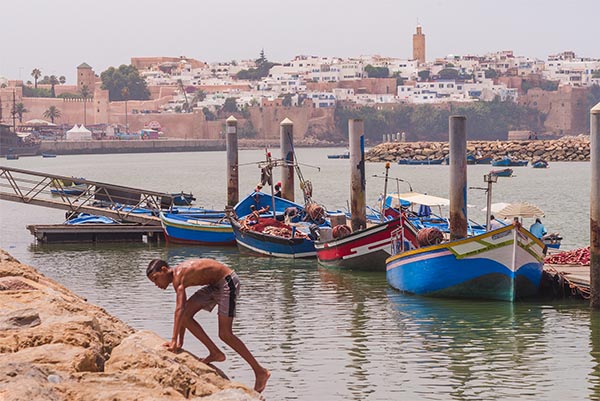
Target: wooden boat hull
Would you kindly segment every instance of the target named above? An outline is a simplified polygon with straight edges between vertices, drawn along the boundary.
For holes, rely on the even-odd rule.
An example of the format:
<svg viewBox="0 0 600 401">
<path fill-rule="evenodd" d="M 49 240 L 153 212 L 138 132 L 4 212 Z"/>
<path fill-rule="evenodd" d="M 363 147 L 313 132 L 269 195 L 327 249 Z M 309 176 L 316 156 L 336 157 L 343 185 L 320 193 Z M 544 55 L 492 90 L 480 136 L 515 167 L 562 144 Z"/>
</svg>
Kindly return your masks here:
<svg viewBox="0 0 600 401">
<path fill-rule="evenodd" d="M 319 263 L 325 266 L 344 269 L 348 269 L 385 272 L 386 260 L 391 254 L 394 232 L 404 227 L 405 231 L 406 248 L 415 248 L 417 243 L 416 236 L 416 231 L 410 224 L 406 225 L 404 218 L 400 217 L 353 233 L 345 237 L 324 242 L 316 242 L 315 246 Z"/>
<path fill-rule="evenodd" d="M 422 160 L 410 159 L 402 159 L 398 160 L 398 165 L 441 165 L 444 161 L 444 159 L 426 159 Z"/>
<path fill-rule="evenodd" d="M 496 160 L 492 162 L 492 166 L 501 166 L 505 167 L 522 166 L 527 166 L 529 161 L 525 160 L 516 160 L 506 159 L 502 159 L 500 160 Z"/>
<path fill-rule="evenodd" d="M 493 175 L 500 177 L 511 177 L 513 173 L 513 170 L 509 168 L 505 168 L 507 169 L 498 170 L 494 170 L 490 171 L 490 174 Z"/>
<path fill-rule="evenodd" d="M 212 220 L 201 220 L 192 216 L 178 215 L 174 215 L 160 212 L 160 217 L 165 237 L 168 242 L 187 244 L 206 245 L 235 245 L 235 238 L 232 227 L 229 223 L 224 223 Z"/>
<path fill-rule="evenodd" d="M 386 275 L 388 283 L 394 288 L 407 293 L 436 297 L 494 299 L 510 302 L 537 295 L 540 286 L 544 258 L 546 251 L 544 244 L 525 229 L 508 226 L 484 234 L 443 244 L 426 247 L 392 256 L 386 262 Z"/>
<path fill-rule="evenodd" d="M 244 231 L 237 220 L 230 218 L 230 222 L 233 229 L 234 235 L 239 249 L 262 255 L 276 257 L 295 259 L 298 258 L 309 258 L 317 256 L 314 244 L 314 240 L 303 238 L 284 238 L 250 230 Z"/>
<path fill-rule="evenodd" d="M 532 167 L 535 168 L 548 168 L 548 163 L 544 161 L 540 161 L 532 163 Z"/>
</svg>

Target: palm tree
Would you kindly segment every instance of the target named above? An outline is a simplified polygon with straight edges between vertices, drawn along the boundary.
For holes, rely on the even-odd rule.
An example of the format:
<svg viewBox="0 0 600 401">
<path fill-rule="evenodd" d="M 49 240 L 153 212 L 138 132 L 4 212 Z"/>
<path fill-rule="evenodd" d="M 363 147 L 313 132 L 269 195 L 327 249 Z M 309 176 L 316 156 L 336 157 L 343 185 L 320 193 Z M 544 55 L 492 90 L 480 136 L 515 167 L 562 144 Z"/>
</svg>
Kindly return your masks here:
<svg viewBox="0 0 600 401">
<path fill-rule="evenodd" d="M 127 87 L 123 87 L 121 91 L 121 95 L 125 102 L 125 128 L 127 134 L 128 132 L 128 122 L 127 107 L 127 103 L 129 95 L 129 88 Z"/>
<path fill-rule="evenodd" d="M 49 78 L 49 82 L 51 86 L 51 95 L 52 97 L 56 97 L 55 92 L 55 85 L 59 84 L 59 80 L 58 79 L 55 75 L 51 75 Z"/>
<path fill-rule="evenodd" d="M 59 109 L 55 106 L 50 106 L 43 114 L 44 117 L 50 119 L 52 123 L 54 123 L 56 118 L 60 118 L 61 117 L 61 113 Z"/>
<path fill-rule="evenodd" d="M 41 69 L 35 68 L 32 71 L 31 76 L 34 78 L 35 86 L 34 86 L 37 90 L 37 86 L 38 80 L 42 75 Z"/>
<path fill-rule="evenodd" d="M 87 85 L 83 85 L 80 91 L 80 93 L 83 99 L 84 109 L 84 127 L 86 124 L 86 106 L 87 98 L 89 97 L 90 93 L 90 91 Z"/>
<path fill-rule="evenodd" d="M 22 123 L 23 115 L 24 114 L 28 112 L 29 110 L 26 109 L 23 103 L 16 103 L 12 111 L 13 116 L 18 116 L 19 122 Z"/>
</svg>

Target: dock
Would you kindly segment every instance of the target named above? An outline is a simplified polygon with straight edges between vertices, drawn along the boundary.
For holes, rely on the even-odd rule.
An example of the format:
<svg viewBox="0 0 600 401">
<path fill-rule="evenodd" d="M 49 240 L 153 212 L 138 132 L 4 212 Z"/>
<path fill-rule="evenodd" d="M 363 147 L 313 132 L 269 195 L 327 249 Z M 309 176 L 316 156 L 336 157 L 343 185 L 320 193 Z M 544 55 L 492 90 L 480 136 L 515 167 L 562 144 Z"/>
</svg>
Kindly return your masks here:
<svg viewBox="0 0 600 401">
<path fill-rule="evenodd" d="M 542 291 L 543 295 L 555 298 L 568 298 L 589 299 L 591 290 L 590 265 L 556 264 L 545 264 L 542 287 Z"/>
<path fill-rule="evenodd" d="M 44 243 L 95 243 L 118 242 L 160 242 L 165 240 L 161 226 L 132 224 L 80 224 L 74 225 L 56 224 L 54 225 L 30 225 L 26 227 L 38 241 Z"/>
</svg>

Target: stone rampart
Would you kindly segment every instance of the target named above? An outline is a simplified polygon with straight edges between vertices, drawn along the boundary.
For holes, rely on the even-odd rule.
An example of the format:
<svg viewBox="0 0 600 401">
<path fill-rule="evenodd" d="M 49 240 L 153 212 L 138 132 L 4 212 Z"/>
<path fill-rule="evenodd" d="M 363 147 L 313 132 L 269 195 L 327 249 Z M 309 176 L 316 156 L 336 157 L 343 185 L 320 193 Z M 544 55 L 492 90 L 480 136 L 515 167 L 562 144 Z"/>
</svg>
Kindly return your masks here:
<svg viewBox="0 0 600 401">
<path fill-rule="evenodd" d="M 548 161 L 590 161 L 590 136 L 581 135 L 574 137 L 565 137 L 554 140 L 486 141 L 469 141 L 467 145 L 467 151 L 475 154 L 479 151 L 484 156 L 489 156 L 495 159 L 500 159 L 508 153 L 512 158 L 530 161 L 540 159 Z M 386 161 L 394 162 L 400 159 L 413 159 L 420 160 L 445 158 L 449 153 L 449 142 L 387 142 L 379 145 L 368 151 L 365 157 L 367 161 L 379 162 Z"/>
</svg>

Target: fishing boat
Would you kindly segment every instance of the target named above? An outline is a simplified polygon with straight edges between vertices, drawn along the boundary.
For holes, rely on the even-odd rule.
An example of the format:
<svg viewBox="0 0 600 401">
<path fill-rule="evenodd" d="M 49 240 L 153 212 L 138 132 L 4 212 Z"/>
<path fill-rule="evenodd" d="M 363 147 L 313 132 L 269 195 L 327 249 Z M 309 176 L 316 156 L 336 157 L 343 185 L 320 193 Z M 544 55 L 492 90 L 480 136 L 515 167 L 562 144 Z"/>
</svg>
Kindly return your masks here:
<svg viewBox="0 0 600 401">
<path fill-rule="evenodd" d="M 57 155 L 53 153 L 43 152 L 42 153 L 42 157 L 45 158 L 55 158 Z"/>
<path fill-rule="evenodd" d="M 327 155 L 328 159 L 349 159 L 349 152 L 343 152 L 345 153 L 337 154 L 329 154 Z"/>
<path fill-rule="evenodd" d="M 491 164 L 492 160 L 492 158 L 488 156 L 487 157 L 481 156 L 477 156 L 472 154 L 468 154 L 467 157 L 467 164 Z"/>
<path fill-rule="evenodd" d="M 7 160 L 18 160 L 19 158 L 20 157 L 16 154 L 7 154 L 6 157 Z"/>
<path fill-rule="evenodd" d="M 329 224 L 314 214 L 309 213 L 310 204 L 306 207 L 283 198 L 275 197 L 259 191 L 255 191 L 238 203 L 234 208 L 234 213 L 229 215 L 229 219 L 238 247 L 242 250 L 268 256 L 287 258 L 303 258 L 314 257 L 316 253 L 314 242 L 316 238 L 311 226 L 315 224 Z M 284 219 L 286 213 L 288 218 Z"/>
<path fill-rule="evenodd" d="M 59 195 L 78 196 L 83 194 L 88 191 L 88 185 L 84 183 L 80 183 L 78 184 L 74 184 L 67 186 L 62 185 L 58 185 L 55 187 L 50 189 L 50 192 L 54 195 Z"/>
<path fill-rule="evenodd" d="M 519 166 L 527 166 L 529 161 L 525 160 L 519 160 L 513 159 L 509 157 L 504 157 L 504 158 L 497 160 L 492 161 L 492 166 L 508 167 Z"/>
<path fill-rule="evenodd" d="M 521 226 L 509 225 L 486 233 L 462 239 L 402 252 L 388 258 L 386 262 L 386 275 L 388 283 L 395 289 L 412 294 L 437 297 L 493 299 L 512 302 L 516 300 L 535 296 L 538 292 L 541 282 L 543 263 L 547 248 L 541 241 Z"/>
<path fill-rule="evenodd" d="M 499 177 L 511 177 L 514 171 L 510 168 L 504 168 L 506 169 L 492 170 L 488 173 L 490 174 Z"/>
<path fill-rule="evenodd" d="M 533 162 L 532 163 L 532 167 L 535 168 L 548 168 L 549 166 L 548 162 L 544 160 L 537 160 Z"/>
<path fill-rule="evenodd" d="M 179 206 L 188 206 L 192 204 L 196 199 L 193 195 L 192 193 L 186 193 L 182 191 L 183 192 L 177 193 L 173 193 L 171 194 L 173 198 L 173 204 Z"/>
<path fill-rule="evenodd" d="M 328 230 L 320 230 L 321 237 L 315 244 L 316 252 L 319 263 L 325 266 L 340 268 L 383 272 L 385 268 L 385 262 L 392 252 L 392 239 L 398 230 L 403 230 L 405 241 L 402 245 L 407 249 L 415 248 L 417 232 L 415 228 L 409 224 L 403 214 L 400 215 L 389 220 L 384 221 L 378 224 L 369 224 L 366 229 L 351 232 L 349 227 L 346 235 L 338 234 L 338 238 L 327 238 L 322 234 Z M 331 230 L 332 234 L 336 233 L 337 226 Z"/>
<path fill-rule="evenodd" d="M 232 227 L 229 223 L 221 218 L 217 219 L 203 218 L 198 215 L 179 214 L 164 212 L 160 212 L 159 215 L 165 236 L 167 242 L 200 245 L 235 245 L 235 238 Z"/>
<path fill-rule="evenodd" d="M 430 159 L 426 158 L 428 159 L 399 159 L 397 163 L 400 165 L 440 165 L 444 162 L 444 158 L 438 159 Z"/>
</svg>

